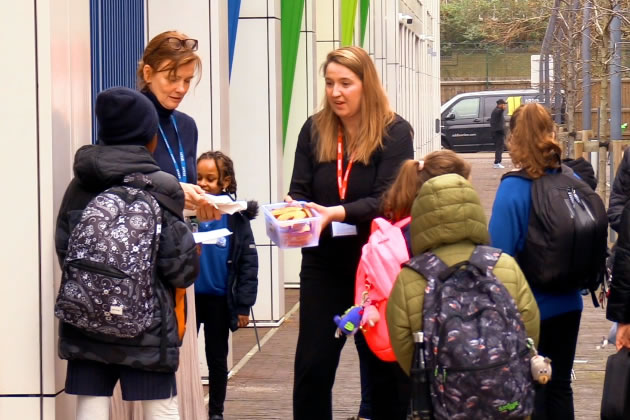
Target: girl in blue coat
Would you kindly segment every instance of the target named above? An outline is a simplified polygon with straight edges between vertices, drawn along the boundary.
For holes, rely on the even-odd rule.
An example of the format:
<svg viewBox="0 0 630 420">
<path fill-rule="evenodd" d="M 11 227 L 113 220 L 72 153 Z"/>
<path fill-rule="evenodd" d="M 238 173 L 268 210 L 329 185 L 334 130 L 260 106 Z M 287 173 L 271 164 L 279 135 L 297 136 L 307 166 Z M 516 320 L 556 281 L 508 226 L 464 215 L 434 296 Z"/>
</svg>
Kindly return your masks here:
<svg viewBox="0 0 630 420">
<path fill-rule="evenodd" d="M 250 222 L 257 214 L 258 206 L 256 202 L 250 201 L 245 211 L 232 214 L 223 214 L 221 219 L 200 223 L 199 231 L 209 231 L 227 227 L 233 234 L 222 238 L 215 244 L 203 245 L 200 261 L 200 275 L 195 284 L 195 296 L 197 323 L 197 328 L 204 323 L 205 350 L 209 373 L 210 396 L 209 411 L 211 420 L 222 420 L 227 386 L 227 363 L 229 330 L 234 330 L 248 325 L 250 310 L 256 300 L 258 281 L 258 258 Z M 237 185 L 234 172 L 233 161 L 220 151 L 211 151 L 202 154 L 197 161 L 197 184 L 209 194 L 218 195 L 224 194 L 235 195 Z"/>
<path fill-rule="evenodd" d="M 553 375 L 550 382 L 537 388 L 533 420 L 574 420 L 573 392 L 571 385 L 571 372 L 575 355 L 580 322 L 583 306 L 582 296 L 579 289 L 565 292 L 550 292 L 532 287 L 541 317 L 538 352 L 552 360 Z M 511 158 L 516 168 L 523 169 L 533 180 L 560 168 L 561 149 L 555 138 L 555 125 L 549 113 L 542 105 L 533 103 L 521 106 L 514 112 L 510 121 L 511 134 L 508 142 Z M 532 204 L 532 180 L 513 176 L 502 179 L 496 194 L 489 226 L 492 246 L 500 248 L 506 253 L 517 258 L 524 249 L 527 235 Z M 527 278 L 530 283 L 535 279 Z"/>
</svg>

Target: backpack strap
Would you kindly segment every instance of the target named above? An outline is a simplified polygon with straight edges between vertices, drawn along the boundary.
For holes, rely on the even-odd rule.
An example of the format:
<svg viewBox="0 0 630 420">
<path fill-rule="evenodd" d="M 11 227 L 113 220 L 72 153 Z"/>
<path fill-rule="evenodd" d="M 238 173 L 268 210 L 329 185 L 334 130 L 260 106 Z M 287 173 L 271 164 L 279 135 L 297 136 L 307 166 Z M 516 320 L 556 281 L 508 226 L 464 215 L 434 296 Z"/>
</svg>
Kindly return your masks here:
<svg viewBox="0 0 630 420">
<path fill-rule="evenodd" d="M 147 191 L 157 200 L 161 207 L 165 208 L 168 210 L 180 219 L 183 220 L 183 210 L 181 204 L 178 204 L 176 200 L 172 199 L 169 195 L 155 191 L 154 190 L 154 186 L 152 180 L 144 174 L 140 173 L 133 173 L 126 176 L 123 181 L 123 185 L 125 185 Z"/>
<path fill-rule="evenodd" d="M 488 275 L 492 272 L 502 253 L 502 250 L 493 247 L 481 245 L 477 245 L 469 258 L 469 263 L 479 269 L 484 274 Z"/>
<path fill-rule="evenodd" d="M 182 206 L 166 194 L 161 193 L 154 191 L 149 190 L 148 192 L 157 200 L 161 207 L 163 207 L 170 211 L 170 212 L 181 220 L 184 221 L 183 215 Z"/>
<path fill-rule="evenodd" d="M 450 268 L 437 256 L 433 253 L 427 252 L 414 257 L 407 262 L 403 264 L 403 267 L 407 267 L 415 271 L 425 277 L 429 281 L 434 280 L 432 281 L 441 282 L 441 274 Z"/>
<path fill-rule="evenodd" d="M 432 280 L 442 282 L 456 271 L 462 267 L 469 264 L 477 268 L 486 275 L 490 274 L 498 261 L 502 252 L 500 249 L 487 246 L 477 245 L 468 260 L 460 262 L 449 267 L 438 257 L 430 251 L 414 257 L 402 266 L 410 268 L 422 275 L 429 281 Z"/>
<path fill-rule="evenodd" d="M 411 219 L 411 215 L 407 217 L 402 219 L 393 224 L 395 226 L 401 229 L 403 228 L 410 223 Z"/>
<path fill-rule="evenodd" d="M 371 233 L 372 233 L 378 230 L 387 230 L 387 228 L 391 227 L 391 223 L 388 221 L 381 217 L 377 217 L 372 220 L 371 227 Z"/>
</svg>

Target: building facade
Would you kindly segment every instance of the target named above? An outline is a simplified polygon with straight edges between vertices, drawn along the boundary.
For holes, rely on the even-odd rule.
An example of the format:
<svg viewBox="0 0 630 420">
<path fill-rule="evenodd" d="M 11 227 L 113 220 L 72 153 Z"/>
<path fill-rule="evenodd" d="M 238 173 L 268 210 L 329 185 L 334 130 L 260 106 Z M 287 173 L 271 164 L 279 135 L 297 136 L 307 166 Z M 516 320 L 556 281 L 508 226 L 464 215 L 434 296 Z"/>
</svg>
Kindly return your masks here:
<svg viewBox="0 0 630 420">
<path fill-rule="evenodd" d="M 240 198 L 258 200 L 261 204 L 281 201 L 288 190 L 297 135 L 305 119 L 317 110 L 323 98 L 323 80 L 320 67 L 328 51 L 343 45 L 360 45 L 371 54 L 394 109 L 411 123 L 415 131 L 415 148 L 417 157 L 439 148 L 439 0 L 136 0 L 125 2 L 110 0 L 36 0 L 29 2 L 0 2 L 0 34 L 4 64 L 0 69 L 4 87 L 0 110 L 1 141 L 5 153 L 2 166 L 4 202 L 2 209 L 3 226 L 0 315 L 4 344 L 0 350 L 0 419 L 73 419 L 74 400 L 64 393 L 65 363 L 58 359 L 56 349 L 57 323 L 52 311 L 60 277 L 53 241 L 55 221 L 64 190 L 71 178 L 74 151 L 94 140 L 93 101 L 98 91 L 116 85 L 135 86 L 135 68 L 147 40 L 164 30 L 177 29 L 198 40 L 204 70 L 179 109 L 195 118 L 199 131 L 199 153 L 212 149 L 222 149 L 234 159 Z M 252 223 L 260 260 L 258 303 L 253 309 L 258 320 L 269 325 L 279 325 L 284 315 L 284 287 L 298 287 L 299 251 L 280 251 L 265 235 L 264 221 L 261 216 Z"/>
</svg>

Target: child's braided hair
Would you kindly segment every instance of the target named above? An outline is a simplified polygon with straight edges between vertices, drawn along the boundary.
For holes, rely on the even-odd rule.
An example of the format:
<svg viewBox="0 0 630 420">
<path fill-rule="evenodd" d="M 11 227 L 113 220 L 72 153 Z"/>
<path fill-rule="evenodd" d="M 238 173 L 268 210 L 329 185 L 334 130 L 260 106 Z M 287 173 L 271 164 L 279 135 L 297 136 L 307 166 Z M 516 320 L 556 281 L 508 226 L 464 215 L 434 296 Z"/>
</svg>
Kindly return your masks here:
<svg viewBox="0 0 630 420">
<path fill-rule="evenodd" d="M 209 151 L 200 155 L 197 161 L 197 165 L 201 160 L 210 159 L 214 160 L 216 166 L 219 173 L 219 185 L 223 185 L 224 179 L 229 176 L 232 180 L 225 190 L 228 193 L 236 196 L 237 186 L 235 175 L 234 167 L 232 159 L 220 151 Z"/>
</svg>

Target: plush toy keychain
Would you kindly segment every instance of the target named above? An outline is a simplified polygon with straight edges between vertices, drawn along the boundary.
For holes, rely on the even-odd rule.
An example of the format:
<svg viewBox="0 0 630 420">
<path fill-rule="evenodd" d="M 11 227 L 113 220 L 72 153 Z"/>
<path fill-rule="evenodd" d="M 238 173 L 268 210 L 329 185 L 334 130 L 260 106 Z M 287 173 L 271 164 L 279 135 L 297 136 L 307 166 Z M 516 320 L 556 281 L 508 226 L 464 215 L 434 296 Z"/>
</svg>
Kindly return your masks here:
<svg viewBox="0 0 630 420">
<path fill-rule="evenodd" d="M 372 327 L 381 319 L 377 308 L 373 305 L 369 304 L 369 300 L 367 291 L 363 293 L 362 300 L 362 304 L 353 306 L 347 309 L 342 316 L 336 315 L 333 319 L 338 328 L 335 332 L 335 337 L 340 338 L 342 333 L 346 335 L 355 335 L 359 328 L 363 329 L 366 324 L 371 327 Z"/>
<path fill-rule="evenodd" d="M 527 344 L 531 351 L 533 355 L 530 360 L 531 368 L 531 372 L 534 380 L 541 384 L 545 384 L 551 380 L 552 372 L 551 361 L 548 357 L 544 357 L 538 354 L 533 341 L 530 337 L 527 340 Z"/>
<path fill-rule="evenodd" d="M 346 335 L 353 335 L 357 332 L 360 327 L 361 320 L 364 312 L 363 306 L 353 306 L 346 310 L 342 316 L 336 315 L 334 317 L 334 321 L 338 328 L 335 332 L 335 337 L 340 338 L 342 333 Z"/>
</svg>

